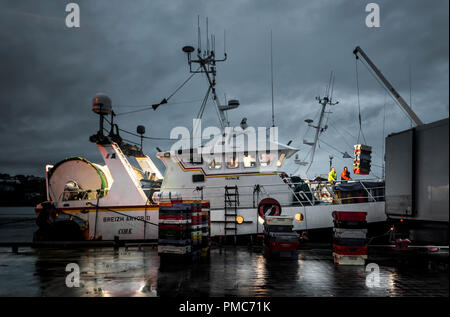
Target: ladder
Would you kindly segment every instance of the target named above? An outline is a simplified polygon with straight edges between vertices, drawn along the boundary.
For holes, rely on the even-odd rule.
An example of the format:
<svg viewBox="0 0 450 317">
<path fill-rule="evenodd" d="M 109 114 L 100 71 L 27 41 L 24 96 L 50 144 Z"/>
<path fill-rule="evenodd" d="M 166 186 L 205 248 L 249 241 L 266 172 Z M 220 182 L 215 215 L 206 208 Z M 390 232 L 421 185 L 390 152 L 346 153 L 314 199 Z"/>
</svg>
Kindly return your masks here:
<svg viewBox="0 0 450 317">
<path fill-rule="evenodd" d="M 228 236 L 233 236 L 235 245 L 236 244 L 237 226 L 236 220 L 237 214 L 237 207 L 239 204 L 239 194 L 237 186 L 225 186 L 225 192 L 224 199 L 225 197 L 224 210 L 224 228 L 225 242 Z"/>
</svg>

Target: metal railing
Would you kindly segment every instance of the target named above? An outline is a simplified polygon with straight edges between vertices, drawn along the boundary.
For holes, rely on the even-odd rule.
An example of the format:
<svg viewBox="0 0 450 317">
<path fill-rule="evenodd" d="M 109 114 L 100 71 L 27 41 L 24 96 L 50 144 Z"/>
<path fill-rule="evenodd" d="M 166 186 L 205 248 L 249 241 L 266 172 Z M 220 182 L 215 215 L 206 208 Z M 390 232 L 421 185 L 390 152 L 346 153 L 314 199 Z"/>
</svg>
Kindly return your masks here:
<svg viewBox="0 0 450 317">
<path fill-rule="evenodd" d="M 310 206 L 314 206 L 320 204 L 335 204 L 358 203 L 384 201 L 384 186 L 368 187 L 363 183 L 376 182 L 381 182 L 375 179 L 368 179 L 345 181 L 337 181 L 332 183 L 325 181 L 310 181 L 293 183 L 288 179 L 287 183 L 269 184 L 258 184 L 264 191 L 262 197 L 270 197 L 275 194 L 292 194 L 292 201 L 288 204 L 284 204 L 280 202 L 283 206 L 288 206 L 299 205 L 303 207 Z M 225 186 L 203 186 L 203 199 L 214 199 L 212 198 L 223 199 L 223 194 L 219 191 L 216 193 L 208 193 L 206 189 L 217 189 L 222 190 Z M 361 189 L 356 191 L 346 191 L 348 197 L 343 196 L 341 191 L 335 189 L 337 186 L 343 184 L 351 184 L 359 182 Z M 198 199 L 196 195 L 196 187 L 164 187 L 162 191 L 192 190 L 192 197 L 184 195 L 185 199 Z M 254 194 L 252 190 L 255 185 L 238 185 L 239 188 L 249 188 L 248 192 L 244 190 L 240 191 L 240 197 L 248 197 L 248 201 L 251 202 Z M 307 191 L 301 190 L 295 192 L 295 186 L 305 184 L 309 187 Z M 250 204 L 247 206 L 241 204 L 240 208 L 246 208 L 255 207 Z M 273 191 L 269 189 L 276 187 Z"/>
<path fill-rule="evenodd" d="M 306 203 L 311 206 L 318 204 L 316 203 L 324 204 L 328 203 L 333 204 L 359 203 L 368 202 L 384 201 L 385 196 L 384 192 L 385 186 L 377 186 L 367 187 L 366 184 L 370 182 L 375 183 L 383 183 L 376 179 L 360 179 L 362 180 L 338 181 L 333 182 L 321 181 L 310 181 L 294 183 L 289 182 L 290 187 L 291 186 L 306 184 L 308 185 L 308 191 L 297 191 L 295 196 L 299 196 L 301 199 L 296 199 L 303 207 Z M 341 191 L 337 188 L 340 185 L 346 185 L 356 184 L 360 184 L 360 189 L 355 190 Z M 343 196 L 343 193 L 347 193 L 347 197 Z"/>
<path fill-rule="evenodd" d="M 282 206 L 294 206 L 299 205 L 303 207 L 324 204 L 340 204 L 369 202 L 384 201 L 384 186 L 367 187 L 365 183 L 374 182 L 377 180 L 371 179 L 332 182 L 320 181 L 291 182 L 288 177 L 286 183 L 268 184 L 259 184 L 262 194 L 260 198 L 271 197 L 278 194 L 292 194 L 292 199 L 289 203 L 281 202 Z M 96 200 L 107 195 L 109 189 L 101 189 L 99 190 L 67 190 L 62 192 L 57 202 L 73 201 L 80 200 Z M 203 186 L 203 199 L 223 199 L 223 193 L 220 192 L 225 186 Z M 253 189 L 255 185 L 238 185 L 239 188 L 248 188 L 249 191 L 241 190 L 239 196 L 248 198 L 249 205 L 242 204 L 240 208 L 246 208 L 255 207 L 251 204 L 254 194 Z M 185 195 L 185 199 L 198 199 L 198 187 L 173 187 L 169 188 L 165 187 L 162 191 L 192 190 L 192 197 Z M 360 190 L 342 192 L 336 189 L 340 184 L 351 184 L 357 182 L 360 186 Z M 306 183 L 308 190 L 295 190 L 296 185 L 304 185 Z M 204 193 L 208 189 L 221 189 L 214 193 Z M 155 190 L 161 190 L 159 187 Z M 343 193 L 347 193 L 344 197 Z"/>
</svg>

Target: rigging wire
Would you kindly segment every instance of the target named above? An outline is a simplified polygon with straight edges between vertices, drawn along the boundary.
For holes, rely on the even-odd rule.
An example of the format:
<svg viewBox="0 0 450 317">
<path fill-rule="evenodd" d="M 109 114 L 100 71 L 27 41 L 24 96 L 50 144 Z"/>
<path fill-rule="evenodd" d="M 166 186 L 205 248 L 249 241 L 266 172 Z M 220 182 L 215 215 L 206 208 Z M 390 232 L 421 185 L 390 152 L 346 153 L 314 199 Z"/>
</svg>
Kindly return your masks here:
<svg viewBox="0 0 450 317">
<path fill-rule="evenodd" d="M 361 59 L 357 59 L 365 66 L 368 71 L 372 76 L 385 91 L 389 93 L 388 94 L 394 102 L 401 110 L 404 115 L 410 120 L 410 117 L 406 111 L 398 102 L 392 95 L 390 92 L 380 80 L 373 72 L 365 62 L 364 63 Z"/>
<path fill-rule="evenodd" d="M 155 140 L 176 140 L 174 139 L 168 138 L 156 137 L 152 137 L 142 136 L 142 138 L 146 139 Z M 132 135 L 141 139 L 141 135 L 136 134 L 129 131 L 125 130 L 121 128 L 118 128 L 119 131 Z M 105 121 L 111 124 L 111 122 L 105 117 L 104 116 Z"/>
<path fill-rule="evenodd" d="M 134 141 L 123 138 L 122 139 L 122 140 L 133 144 L 133 145 L 140 146 L 140 144 Z M 103 128 L 103 129 L 105 133 L 109 133 L 109 131 L 105 128 Z"/>
<path fill-rule="evenodd" d="M 336 151 L 341 154 L 345 154 L 344 153 L 340 151 L 340 150 L 326 142 L 322 140 L 319 141 L 321 142 L 328 146 L 332 148 Z M 378 167 L 382 167 L 382 165 L 377 164 L 373 163 L 373 160 L 371 164 Z"/>
<path fill-rule="evenodd" d="M 201 106 L 197 115 L 197 118 L 202 118 L 205 108 L 209 98 L 210 90 L 211 92 L 211 87 L 209 87 L 206 94 L 203 99 Z"/>
<path fill-rule="evenodd" d="M 196 71 L 191 73 L 185 81 L 181 84 L 166 98 L 165 98 L 158 104 L 156 105 L 158 106 L 162 104 L 167 104 L 167 103 L 186 83 L 197 73 L 201 66 L 199 66 Z M 152 109 L 156 110 L 157 109 L 153 106 L 155 105 L 147 105 L 145 109 L 141 109 L 135 110 L 130 111 L 116 114 L 116 116 L 124 115 L 138 112 Z"/>
<path fill-rule="evenodd" d="M 341 133 L 342 132 L 346 132 L 349 137 L 352 138 L 354 137 L 354 134 L 350 133 L 347 129 L 344 128 L 346 127 L 341 126 L 339 128 Z M 353 146 L 350 147 L 353 148 Z M 330 125 L 332 125 L 331 123 Z"/>
<path fill-rule="evenodd" d="M 359 143 L 360 137 L 362 134 L 365 144 L 367 144 L 365 137 L 362 130 L 361 108 L 360 103 L 360 92 L 359 85 L 358 66 L 358 59 L 355 59 L 355 63 L 356 81 L 357 94 L 358 106 L 358 115 L 359 125 L 359 129 L 357 141 L 358 145 Z"/>
<path fill-rule="evenodd" d="M 114 107 L 123 108 L 127 108 L 125 107 L 132 108 L 141 108 L 152 107 L 149 105 L 114 105 Z M 177 104 L 182 104 L 193 103 L 198 102 L 203 100 L 201 99 L 197 99 L 193 100 L 189 100 L 183 101 L 171 102 L 170 104 L 174 105 Z"/>
<path fill-rule="evenodd" d="M 218 116 L 219 121 L 220 123 L 221 119 L 218 107 L 217 106 L 214 101 L 211 102 L 213 102 L 215 107 L 214 107 L 216 111 L 217 116 Z M 228 116 L 228 113 L 224 113 L 226 114 L 226 119 L 229 124 Z"/>
<path fill-rule="evenodd" d="M 330 126 L 337 131 L 337 132 L 342 138 L 342 139 L 350 149 L 354 147 L 348 142 L 347 141 L 344 136 L 334 125 L 335 124 L 330 123 Z"/>
<path fill-rule="evenodd" d="M 343 153 L 339 151 L 339 150 L 327 143 L 322 140 L 319 141 L 323 143 L 326 145 L 327 145 L 332 148 L 336 151 L 342 154 L 344 154 Z M 381 177 L 374 173 L 373 174 L 373 170 L 369 173 L 377 178 L 381 178 Z M 379 167 L 383 167 L 382 166 L 375 164 L 372 161 L 372 165 Z M 337 155 L 336 159 L 342 160 L 344 159 L 338 156 Z M 327 153 L 331 155 L 333 153 L 328 152 L 330 151 L 323 150 Z M 319 147 L 320 149 L 320 145 L 319 143 Z"/>
<path fill-rule="evenodd" d="M 341 154 L 345 154 L 344 153 L 340 151 L 340 150 L 326 142 L 321 139 L 320 142 L 321 142 L 328 146 L 332 148 L 336 151 Z"/>
<path fill-rule="evenodd" d="M 200 65 L 196 70 L 197 71 L 193 72 L 192 73 L 179 87 L 175 89 L 175 91 L 166 98 L 166 102 L 167 101 L 173 96 L 188 82 L 198 71 L 201 67 Z"/>
<path fill-rule="evenodd" d="M 182 139 L 174 138 L 154 137 L 142 136 L 143 139 L 153 140 L 160 141 L 174 141 L 179 140 L 177 141 L 184 140 L 191 140 L 192 138 L 193 137 L 187 138 L 180 138 Z M 127 130 L 121 129 L 123 128 L 118 128 L 119 131 L 123 132 L 136 137 L 141 138 L 141 135 L 131 132 Z M 133 143 L 137 145 L 141 145 L 140 144 L 133 141 L 131 141 L 121 138 L 126 141 Z M 212 136 L 215 137 L 222 135 L 222 133 L 220 133 L 218 134 Z M 104 119 L 110 124 L 112 123 L 105 117 Z M 107 132 L 110 132 L 105 128 L 103 129 Z"/>
</svg>

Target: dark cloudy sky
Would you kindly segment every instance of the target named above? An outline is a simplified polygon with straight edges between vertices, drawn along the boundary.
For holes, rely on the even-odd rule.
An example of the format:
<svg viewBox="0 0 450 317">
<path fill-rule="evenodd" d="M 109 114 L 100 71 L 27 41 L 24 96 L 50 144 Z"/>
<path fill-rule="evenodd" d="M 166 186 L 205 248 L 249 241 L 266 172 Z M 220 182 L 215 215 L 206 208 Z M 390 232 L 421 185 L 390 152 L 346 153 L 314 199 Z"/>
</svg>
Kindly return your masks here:
<svg viewBox="0 0 450 317">
<path fill-rule="evenodd" d="M 435 121 L 449 116 L 449 2 L 445 0 L 420 1 L 404 0 L 377 1 L 381 10 L 381 28 L 365 27 L 365 5 L 371 1 L 300 0 L 206 1 L 160 0 L 137 1 L 103 0 L 77 1 L 81 11 L 81 27 L 69 29 L 65 25 L 65 5 L 71 1 L 52 0 L 0 1 L 0 172 L 43 175 L 45 163 L 53 164 L 66 157 L 76 155 L 101 162 L 96 146 L 88 141 L 89 136 L 97 131 L 98 118 L 91 110 L 91 100 L 95 93 L 103 92 L 110 95 L 117 113 L 133 110 L 133 106 L 153 104 L 168 96 L 188 75 L 187 62 L 180 48 L 187 44 L 196 44 L 197 16 L 209 17 L 209 30 L 216 34 L 217 52 L 223 52 L 223 31 L 226 30 L 228 61 L 218 66 L 218 96 L 240 99 L 241 107 L 229 113 L 232 124 L 238 125 L 242 117 L 247 117 L 249 126 L 267 126 L 271 124 L 270 49 L 270 29 L 273 33 L 274 87 L 275 91 L 276 123 L 279 127 L 281 142 L 293 141 L 293 145 L 300 148 L 300 158 L 304 157 L 309 149 L 301 141 L 313 138 L 303 122 L 307 118 L 316 119 L 319 108 L 314 96 L 323 94 L 331 70 L 336 74 L 334 98 L 341 103 L 333 107 L 328 119 L 329 128 L 322 136 L 323 141 L 311 170 L 312 174 L 327 172 L 329 153 L 335 156 L 334 165 L 339 169 L 352 163 L 328 145 L 350 153 L 358 135 L 358 113 L 353 48 L 359 44 L 409 103 L 411 90 L 412 108 L 425 123 Z M 361 64 L 359 70 L 363 131 L 368 144 L 373 146 L 373 163 L 382 165 L 383 117 L 385 121 L 384 135 L 410 127 L 410 121 Z M 121 128 L 134 131 L 137 124 L 145 125 L 149 136 L 168 137 L 172 126 L 190 126 L 206 89 L 205 79 L 199 76 L 172 98 L 173 102 L 158 109 L 116 117 Z M 145 140 L 145 152 L 153 158 L 156 146 L 168 149 L 170 142 Z M 209 103 L 205 115 L 205 124 L 218 125 L 216 110 Z M 292 173 L 297 167 L 289 161 L 285 169 Z M 374 166 L 374 175 L 381 175 L 380 167 Z"/>
</svg>

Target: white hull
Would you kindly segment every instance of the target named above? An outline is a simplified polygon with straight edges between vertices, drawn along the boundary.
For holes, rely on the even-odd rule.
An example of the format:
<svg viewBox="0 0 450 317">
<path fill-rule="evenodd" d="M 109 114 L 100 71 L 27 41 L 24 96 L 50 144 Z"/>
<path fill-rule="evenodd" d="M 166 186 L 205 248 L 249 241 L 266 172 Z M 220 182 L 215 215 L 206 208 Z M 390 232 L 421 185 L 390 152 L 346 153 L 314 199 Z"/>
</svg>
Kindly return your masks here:
<svg viewBox="0 0 450 317">
<path fill-rule="evenodd" d="M 66 214 L 71 215 L 89 222 L 89 240 L 114 240 L 116 236 L 121 240 L 154 240 L 158 239 L 158 207 L 139 206 L 134 208 L 118 207 L 103 207 L 97 212 L 95 208 L 90 209 L 88 213 L 83 213 L 75 210 L 61 209 Z M 113 210 L 108 212 L 107 208 Z"/>
<path fill-rule="evenodd" d="M 114 212 L 99 212 L 98 215 L 94 212 L 89 215 L 90 221 L 91 224 L 95 224 L 96 217 L 98 217 L 97 228 L 89 226 L 90 239 L 101 236 L 102 240 L 114 240 L 115 235 L 121 240 L 154 240 L 158 238 L 158 227 L 151 224 L 150 223 L 158 224 L 158 210 L 149 210 L 145 211 L 139 210 L 135 211 L 127 211 L 125 215 L 120 215 Z M 145 219 L 146 222 L 141 221 Z"/>
<path fill-rule="evenodd" d="M 386 220 L 385 209 L 385 201 L 377 202 L 350 204 L 328 205 L 321 205 L 305 207 L 298 206 L 288 207 L 283 207 L 281 215 L 288 215 L 293 217 L 298 213 L 302 213 L 305 219 L 301 222 L 294 220 L 293 223 L 294 225 L 293 230 L 306 230 L 328 228 L 333 227 L 333 222 L 332 211 L 362 211 L 367 212 L 367 219 L 368 223 L 378 222 L 382 222 Z M 245 209 L 238 209 L 237 214 L 244 218 L 244 223 L 235 225 L 237 229 L 236 234 L 239 235 L 263 233 L 263 225 L 258 222 L 257 208 L 247 208 Z M 224 230 L 224 209 L 211 210 L 211 231 L 213 236 L 221 236 L 225 235 Z"/>
<path fill-rule="evenodd" d="M 115 236 L 122 240 L 154 240 L 158 239 L 158 227 L 154 225 L 158 223 L 158 217 L 159 213 L 157 208 L 153 207 L 146 210 L 125 210 L 113 209 L 116 211 L 99 211 L 91 210 L 88 215 L 89 223 L 89 239 L 114 240 Z M 382 222 L 386 220 L 385 209 L 385 201 L 377 202 L 350 204 L 330 205 L 323 205 L 304 207 L 299 206 L 287 207 L 283 207 L 282 211 L 282 215 L 288 215 L 293 217 L 298 213 L 302 213 L 304 217 L 303 221 L 299 222 L 295 220 L 293 222 L 295 231 L 329 228 L 333 227 L 332 211 L 362 211 L 367 212 L 367 223 Z M 237 215 L 244 217 L 244 223 L 240 224 L 236 224 L 236 235 L 240 235 L 259 234 L 263 232 L 263 225 L 258 222 L 257 208 L 244 208 L 237 211 Z M 211 210 L 211 232 L 212 236 L 224 236 L 225 218 L 223 209 Z M 87 217 L 78 212 L 71 212 L 67 209 L 65 212 L 81 218 Z"/>
</svg>

